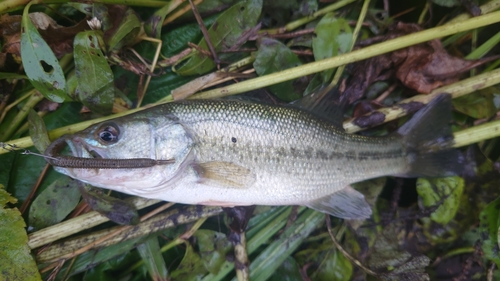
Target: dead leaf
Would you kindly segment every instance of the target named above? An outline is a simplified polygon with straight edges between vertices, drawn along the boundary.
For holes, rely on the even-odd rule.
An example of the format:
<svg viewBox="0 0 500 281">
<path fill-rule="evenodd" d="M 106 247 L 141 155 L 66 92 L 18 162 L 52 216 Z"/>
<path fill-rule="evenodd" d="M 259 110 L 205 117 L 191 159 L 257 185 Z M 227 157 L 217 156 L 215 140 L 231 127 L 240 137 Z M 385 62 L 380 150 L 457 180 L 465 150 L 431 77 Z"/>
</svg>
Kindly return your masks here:
<svg viewBox="0 0 500 281">
<path fill-rule="evenodd" d="M 492 57 L 476 60 L 467 60 L 450 55 L 443 47 L 440 41 L 436 39 L 428 42 L 412 46 L 365 60 L 355 64 L 352 68 L 351 73 L 353 77 L 349 83 L 343 96 L 350 104 L 363 97 L 368 86 L 377 81 L 387 80 L 391 78 L 397 78 L 403 85 L 420 93 L 428 94 L 433 90 L 439 87 L 453 83 L 458 81 L 460 74 L 473 68 L 497 58 L 498 57 Z M 385 36 L 373 38 L 368 42 L 363 42 L 361 45 L 371 44 L 420 31 L 422 28 L 415 24 L 407 24 L 399 22 L 389 30 L 389 33 Z"/>
<path fill-rule="evenodd" d="M 88 29 L 90 29 L 85 19 L 73 26 L 65 27 L 58 25 L 54 20 L 44 13 L 36 12 L 29 15 L 31 20 L 43 38 L 54 52 L 55 56 L 59 58 L 68 53 L 72 52 L 73 48 L 72 48 L 74 36 L 79 32 Z M 20 54 L 21 28 L 21 16 L 4 14 L 0 18 L 0 35 L 4 43 L 2 50 L 3 53 L 10 53 L 19 56 Z"/>
</svg>

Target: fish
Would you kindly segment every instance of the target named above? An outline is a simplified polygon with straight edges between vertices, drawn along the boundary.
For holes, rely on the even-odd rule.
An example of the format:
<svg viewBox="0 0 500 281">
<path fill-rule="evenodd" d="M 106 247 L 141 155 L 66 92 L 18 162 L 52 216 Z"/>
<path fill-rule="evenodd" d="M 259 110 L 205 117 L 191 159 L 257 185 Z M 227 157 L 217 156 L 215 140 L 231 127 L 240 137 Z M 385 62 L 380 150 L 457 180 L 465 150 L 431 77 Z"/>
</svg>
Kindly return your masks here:
<svg viewBox="0 0 500 281">
<path fill-rule="evenodd" d="M 415 177 L 436 177 L 460 174 L 462 163 L 461 152 L 452 148 L 453 136 L 450 126 L 452 107 L 450 94 L 441 94 L 418 112 L 394 133 L 383 137 L 371 137 L 345 133 L 341 126 L 343 120 L 332 117 L 332 107 L 311 98 L 289 105 L 274 105 L 234 100 L 187 100 L 159 105 L 133 114 L 96 124 L 78 133 L 61 137 L 74 157 L 104 159 L 153 159 L 166 163 L 136 168 L 127 167 L 116 169 L 69 167 L 55 167 L 56 171 L 91 185 L 141 197 L 194 205 L 238 206 L 253 205 L 302 205 L 344 219 L 367 219 L 373 212 L 362 194 L 351 187 L 353 183 L 384 176 Z M 47 148 L 46 155 L 52 154 Z"/>
</svg>

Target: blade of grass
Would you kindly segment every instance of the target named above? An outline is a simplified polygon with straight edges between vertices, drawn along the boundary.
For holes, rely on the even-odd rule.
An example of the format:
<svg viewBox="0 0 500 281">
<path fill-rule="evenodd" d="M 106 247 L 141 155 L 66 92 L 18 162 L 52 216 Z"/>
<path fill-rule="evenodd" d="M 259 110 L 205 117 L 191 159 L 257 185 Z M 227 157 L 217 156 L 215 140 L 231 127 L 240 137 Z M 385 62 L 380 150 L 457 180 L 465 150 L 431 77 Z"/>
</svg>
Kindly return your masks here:
<svg viewBox="0 0 500 281">
<path fill-rule="evenodd" d="M 317 228 L 324 218 L 324 214 L 308 208 L 303 214 L 302 213 L 294 223 L 281 234 L 279 239 L 270 244 L 267 248 L 260 253 L 258 257 L 254 258 L 250 266 L 250 276 L 252 280 L 265 280 L 270 277 L 291 253 L 295 251 L 302 242 L 308 237 L 311 232 Z"/>
</svg>

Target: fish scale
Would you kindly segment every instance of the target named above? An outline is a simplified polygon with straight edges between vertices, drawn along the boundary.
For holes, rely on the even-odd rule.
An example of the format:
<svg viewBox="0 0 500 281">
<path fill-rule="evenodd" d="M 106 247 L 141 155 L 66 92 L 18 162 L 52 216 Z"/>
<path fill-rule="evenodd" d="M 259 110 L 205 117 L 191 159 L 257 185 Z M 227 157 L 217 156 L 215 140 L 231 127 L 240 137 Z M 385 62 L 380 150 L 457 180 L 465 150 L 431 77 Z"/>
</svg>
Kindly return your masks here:
<svg viewBox="0 0 500 281">
<path fill-rule="evenodd" d="M 242 205 L 305 205 L 336 216 L 349 219 L 367 218 L 372 211 L 360 193 L 349 187 L 351 183 L 387 175 L 413 176 L 418 175 L 446 175 L 456 173 L 459 154 L 450 148 L 450 142 L 441 145 L 441 150 L 431 154 L 426 144 L 435 143 L 452 135 L 447 122 L 451 119 L 451 99 L 444 94 L 418 113 L 396 133 L 387 137 L 369 137 L 347 134 L 337 128 L 319 108 L 307 110 L 292 106 L 280 106 L 228 100 L 208 100 L 184 101 L 161 105 L 124 117 L 92 126 L 72 136 L 66 137 L 73 154 L 78 157 L 91 157 L 97 155 L 102 158 L 152 158 L 156 160 L 171 160 L 172 164 L 132 169 L 97 169 L 90 173 L 84 169 L 57 167 L 58 171 L 94 185 L 145 197 L 181 203 L 229 206 Z M 110 141 L 99 137 L 104 130 L 108 136 L 112 132 L 120 132 Z"/>
</svg>

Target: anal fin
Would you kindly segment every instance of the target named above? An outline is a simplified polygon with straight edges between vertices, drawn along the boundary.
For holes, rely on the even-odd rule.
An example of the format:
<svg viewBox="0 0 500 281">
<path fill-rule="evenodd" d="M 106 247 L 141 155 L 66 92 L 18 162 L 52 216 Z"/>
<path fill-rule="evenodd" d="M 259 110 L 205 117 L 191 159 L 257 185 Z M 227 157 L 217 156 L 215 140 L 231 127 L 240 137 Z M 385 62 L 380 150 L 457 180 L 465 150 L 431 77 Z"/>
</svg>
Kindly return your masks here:
<svg viewBox="0 0 500 281">
<path fill-rule="evenodd" d="M 210 161 L 212 162 L 207 162 L 193 165 L 193 167 L 198 174 L 200 181 L 201 182 L 208 185 L 214 185 L 232 188 L 247 188 L 251 186 L 255 181 L 255 174 L 248 169 L 239 165 L 229 162 Z"/>
<path fill-rule="evenodd" d="M 348 186 L 343 189 L 330 195 L 308 202 L 305 205 L 318 211 L 326 213 L 339 218 L 353 220 L 367 219 L 371 216 L 372 212 L 370 205 L 365 200 L 363 195 L 359 192 L 355 190 L 350 186 Z"/>
</svg>

